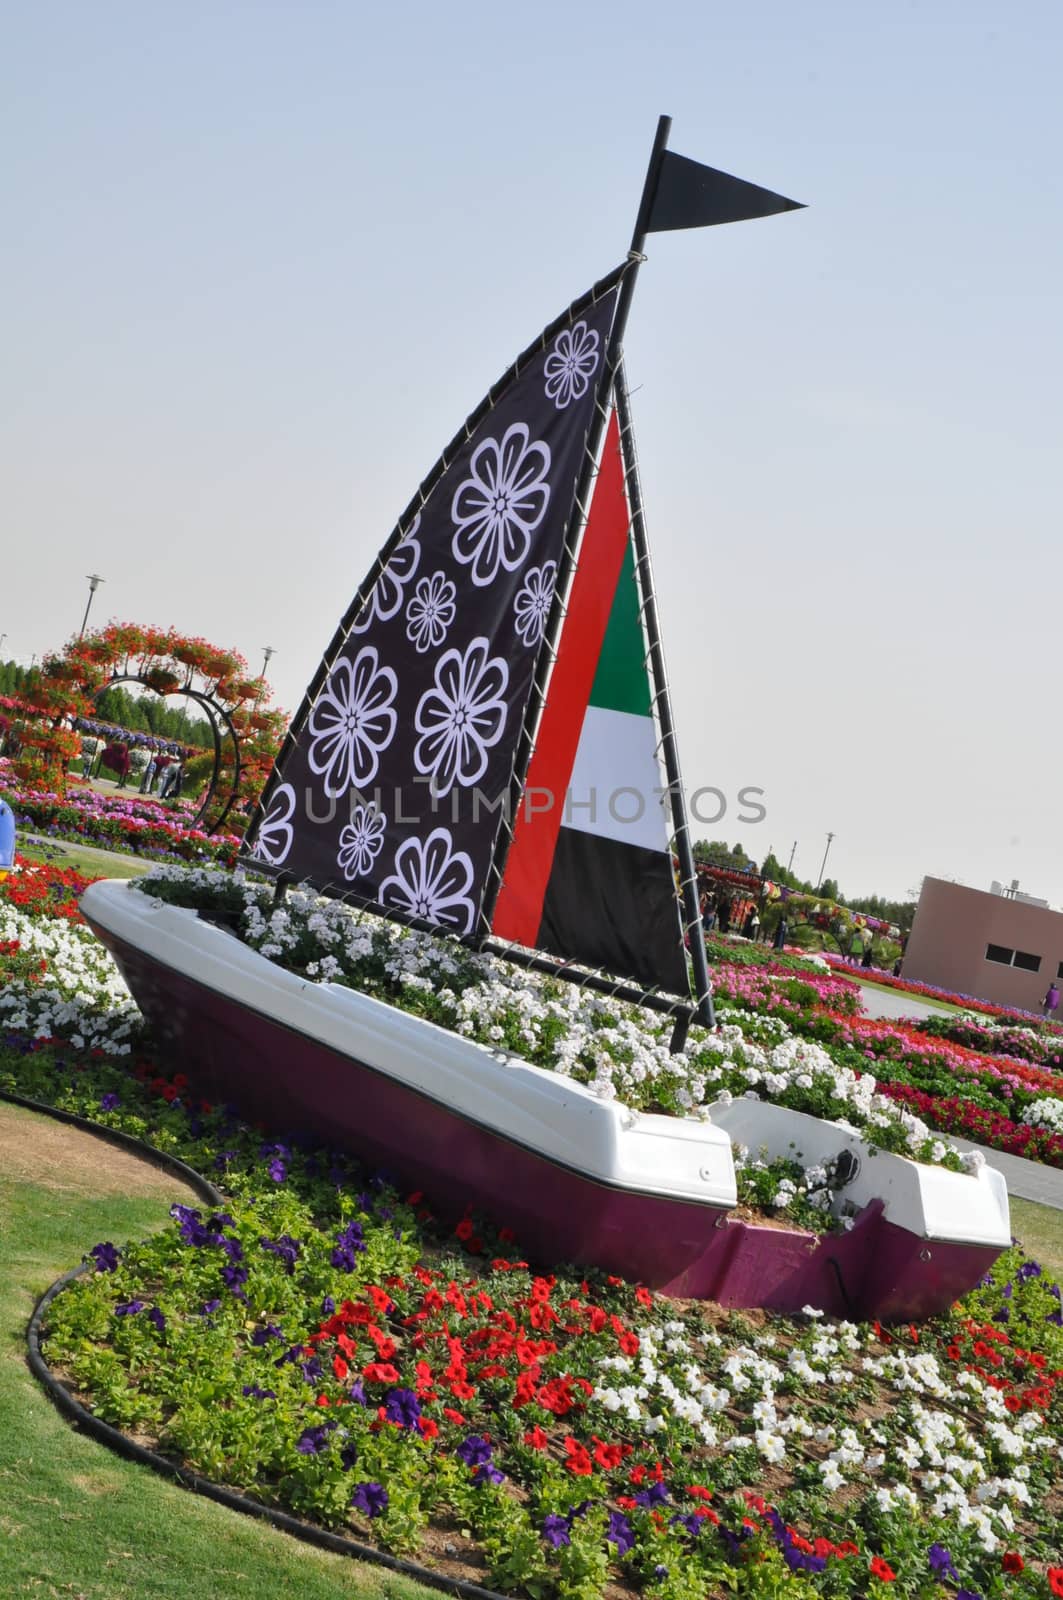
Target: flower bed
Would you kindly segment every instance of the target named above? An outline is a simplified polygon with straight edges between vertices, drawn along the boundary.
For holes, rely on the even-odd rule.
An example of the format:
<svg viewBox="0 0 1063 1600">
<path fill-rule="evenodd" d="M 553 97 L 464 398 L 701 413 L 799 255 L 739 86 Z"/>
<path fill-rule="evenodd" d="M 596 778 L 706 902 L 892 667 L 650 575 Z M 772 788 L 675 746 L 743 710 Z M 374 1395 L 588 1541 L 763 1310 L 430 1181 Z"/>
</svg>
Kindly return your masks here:
<svg viewBox="0 0 1063 1600">
<path fill-rule="evenodd" d="M 17 825 L 54 839 L 93 844 L 102 848 L 149 857 L 195 861 L 208 860 L 232 865 L 240 841 L 230 835 L 215 837 L 182 824 L 179 812 L 145 797 L 101 794 L 86 788 L 72 789 L 65 798 L 45 791 L 11 788 L 0 772 L 0 797 L 7 801 L 15 815 Z"/>
<path fill-rule="evenodd" d="M 984 1054 L 1003 1055 L 1024 1060 L 1063 1075 L 1063 1039 L 1057 1031 L 983 1020 L 972 1016 L 954 1018 L 930 1017 L 909 1025 L 930 1037 L 947 1039 Z"/>
<path fill-rule="evenodd" d="M 227 1194 L 219 1211 L 175 1206 L 171 1228 L 130 1247 L 103 1239 L 86 1251 L 93 1270 L 52 1303 L 44 1354 L 99 1415 L 203 1474 L 336 1530 L 506 1591 L 581 1600 L 641 1594 L 666 1600 L 901 1594 L 917 1600 L 1063 1592 L 1060 1529 L 1063 1347 L 1060 1289 L 1016 1249 L 952 1317 L 914 1329 L 725 1315 L 710 1306 L 660 1301 L 643 1288 L 596 1274 L 540 1274 L 520 1257 L 519 1241 L 472 1215 L 445 1231 L 416 1193 L 400 1194 L 342 1157 L 258 1135 L 231 1111 L 199 1102 L 186 1074 L 162 1075 L 139 1039 L 96 1051 L 74 1043 L 55 1001 L 14 983 L 27 1017 L 0 1037 L 0 1085 L 138 1135 L 205 1171 Z M 430 984 L 429 942 L 363 921 L 355 954 L 370 982 L 424 1007 L 451 1004 L 462 1031 L 524 1029 L 524 1049 L 559 1052 L 557 1069 L 664 1094 L 672 1081 L 624 1008 L 601 1009 L 583 1033 L 582 997 L 528 1001 L 497 965 L 454 957 L 448 985 Z M 705 1065 L 703 1041 L 687 1052 L 714 1096 L 725 1079 L 781 1096 L 797 1089 L 824 1114 L 879 1113 L 871 1078 L 842 1073 L 816 1042 L 795 1038 L 781 1018 L 734 1011 L 718 1061 Z M 71 989 L 105 1041 L 129 1003 L 92 959 L 88 930 L 34 908 L 0 905 L 24 940 L 40 939 L 51 981 Z M 351 957 L 338 907 L 268 915 L 255 905 L 260 946 L 334 976 Z M 257 892 L 210 875 L 231 905 Z"/>
<path fill-rule="evenodd" d="M 1035 1594 L 1056 1582 L 1063 1340 L 1059 1331 L 1059 1288 L 1016 1252 L 992 1274 L 970 1309 L 939 1325 L 893 1331 L 818 1320 L 764 1322 L 666 1302 L 615 1279 L 539 1275 L 519 1258 L 519 1243 L 470 1216 L 443 1234 L 415 1194 L 401 1196 L 334 1155 L 266 1142 L 227 1113 L 196 1103 L 186 1080 L 28 1045 L 3 1051 L 3 1082 L 135 1132 L 208 1172 L 228 1191 L 222 1211 L 175 1206 L 170 1230 L 124 1249 L 102 1240 L 87 1252 L 94 1270 L 51 1307 L 44 1354 L 102 1418 L 157 1444 L 191 1469 L 383 1548 L 433 1560 L 445 1545 L 449 1572 L 517 1592 L 533 1580 L 541 1592 L 588 1600 L 605 1590 L 686 1599 L 723 1590 L 745 1596 L 874 1594 L 887 1581 L 905 1595 L 996 1593 L 1020 1561 Z"/>
</svg>

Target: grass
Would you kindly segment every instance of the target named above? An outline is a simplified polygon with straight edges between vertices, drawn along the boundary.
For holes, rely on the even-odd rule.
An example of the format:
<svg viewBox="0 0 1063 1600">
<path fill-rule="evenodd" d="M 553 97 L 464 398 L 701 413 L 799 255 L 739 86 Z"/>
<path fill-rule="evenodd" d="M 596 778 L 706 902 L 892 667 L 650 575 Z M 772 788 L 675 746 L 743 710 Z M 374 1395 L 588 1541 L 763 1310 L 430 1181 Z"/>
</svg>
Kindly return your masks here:
<svg viewBox="0 0 1063 1600">
<path fill-rule="evenodd" d="M 1063 1211 L 1012 1197 L 1010 1203 L 1012 1231 L 1026 1252 L 1042 1265 L 1058 1281 L 1063 1280 Z"/>
<path fill-rule="evenodd" d="M 143 1468 L 124 1462 L 65 1423 L 29 1374 L 25 1361 L 25 1327 L 37 1295 L 99 1239 L 122 1241 L 162 1225 L 171 1200 L 187 1193 L 160 1176 L 158 1192 L 131 1199 L 101 1172 L 93 1193 L 0 1176 L 0 1529 L 0 1590 L 6 1600 L 17 1595 L 70 1596 L 80 1600 L 267 1600 L 335 1600 L 343 1595 L 371 1600 L 429 1600 L 430 1590 L 372 1567 L 327 1554 L 182 1491 Z M 28 1139 L 37 1118 L 22 1112 Z"/>
<path fill-rule="evenodd" d="M 57 866 L 73 868 L 90 877 L 102 875 L 117 878 L 131 878 L 148 872 L 153 864 L 151 860 L 126 853 L 111 852 L 97 847 L 56 840 L 43 845 L 20 841 L 18 847 L 20 854 L 33 861 L 45 861 Z"/>
</svg>

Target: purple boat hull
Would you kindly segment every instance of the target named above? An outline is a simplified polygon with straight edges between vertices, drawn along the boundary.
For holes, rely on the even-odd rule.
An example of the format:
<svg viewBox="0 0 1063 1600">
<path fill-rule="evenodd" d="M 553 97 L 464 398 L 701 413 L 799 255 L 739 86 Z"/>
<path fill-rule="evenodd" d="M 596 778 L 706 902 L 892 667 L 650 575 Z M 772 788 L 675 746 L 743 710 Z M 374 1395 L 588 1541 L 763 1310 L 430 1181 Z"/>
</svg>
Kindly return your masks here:
<svg viewBox="0 0 1063 1600">
<path fill-rule="evenodd" d="M 515 1230 L 521 1249 L 540 1262 L 594 1265 L 672 1296 L 792 1313 L 809 1304 L 828 1314 L 859 1319 L 910 1320 L 938 1314 L 974 1285 L 1000 1252 L 997 1246 L 924 1240 L 885 1219 L 881 1200 L 866 1206 L 848 1234 L 826 1237 L 739 1221 L 718 1207 L 606 1185 L 508 1138 L 347 1054 L 258 1012 L 121 939 L 90 917 L 94 930 L 111 951 L 163 1048 L 205 1098 L 234 1104 L 245 1115 L 279 1134 L 305 1134 L 344 1149 L 424 1194 L 440 1215 L 456 1219 L 470 1207 Z"/>
</svg>

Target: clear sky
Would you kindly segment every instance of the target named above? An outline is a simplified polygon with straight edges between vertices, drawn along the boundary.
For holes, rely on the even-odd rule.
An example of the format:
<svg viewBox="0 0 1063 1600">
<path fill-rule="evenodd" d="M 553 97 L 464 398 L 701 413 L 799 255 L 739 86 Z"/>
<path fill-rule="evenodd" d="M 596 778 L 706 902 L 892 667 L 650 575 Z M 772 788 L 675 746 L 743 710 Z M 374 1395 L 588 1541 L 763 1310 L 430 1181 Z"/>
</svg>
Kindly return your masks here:
<svg viewBox="0 0 1063 1600">
<path fill-rule="evenodd" d="M 92 616 L 168 624 L 244 651 L 256 670 L 269 643 L 276 696 L 293 711 L 340 614 L 408 497 L 464 415 L 537 329 L 625 253 L 658 112 L 673 114 L 672 148 L 808 202 L 808 211 L 728 228 L 653 237 L 629 327 L 626 355 L 687 786 L 716 785 L 732 802 L 714 834 L 780 855 L 815 877 L 829 828 L 836 834 L 828 869 L 849 893 L 903 893 L 927 872 L 987 885 L 994 876 L 1063 902 L 1060 808 L 1059 538 L 1063 269 L 1061 185 L 1063 10 L 1054 0 L 898 0 L 898 4 L 594 0 L 535 4 L 124 3 L 8 4 L 0 56 L 0 121 L 4 335 L 0 364 L 4 654 L 29 659 L 77 631 L 91 571 L 105 576 Z M 766 822 L 742 826 L 736 794 L 746 784 L 765 790 Z"/>
</svg>

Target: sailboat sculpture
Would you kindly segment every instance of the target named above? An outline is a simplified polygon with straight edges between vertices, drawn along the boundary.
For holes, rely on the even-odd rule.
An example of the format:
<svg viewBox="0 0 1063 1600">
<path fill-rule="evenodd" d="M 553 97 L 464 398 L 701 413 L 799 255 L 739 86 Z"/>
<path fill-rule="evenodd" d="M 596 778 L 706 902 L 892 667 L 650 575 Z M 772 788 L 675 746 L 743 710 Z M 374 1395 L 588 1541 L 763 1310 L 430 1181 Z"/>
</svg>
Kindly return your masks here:
<svg viewBox="0 0 1063 1600">
<path fill-rule="evenodd" d="M 622 363 L 622 338 L 647 234 L 791 211 L 796 203 L 667 151 L 670 119 L 661 118 L 628 257 L 543 331 L 469 417 L 414 496 L 340 623 L 289 731 L 243 848 L 246 866 L 295 884 L 669 1014 L 678 1049 L 692 1020 L 711 1028 L 714 1018 Z M 486 1047 L 340 984 L 310 981 L 280 968 L 198 915 L 107 882 L 88 889 L 81 906 L 116 957 L 139 1004 L 203 1090 L 277 1129 L 306 1131 L 347 1147 L 426 1192 L 444 1212 L 476 1207 L 510 1225 L 539 1258 L 591 1263 L 669 1292 L 743 1304 L 908 1316 L 939 1309 L 976 1280 L 1010 1238 L 1003 1180 L 923 1168 L 894 1155 L 866 1162 L 860 1140 L 833 1125 L 750 1102 L 706 1121 L 634 1113 L 563 1077 Z M 785 1154 L 798 1132 L 810 1159 L 852 1147 L 850 1196 L 865 1206 L 850 1234 L 830 1239 L 736 1222 L 731 1135 Z"/>
</svg>

